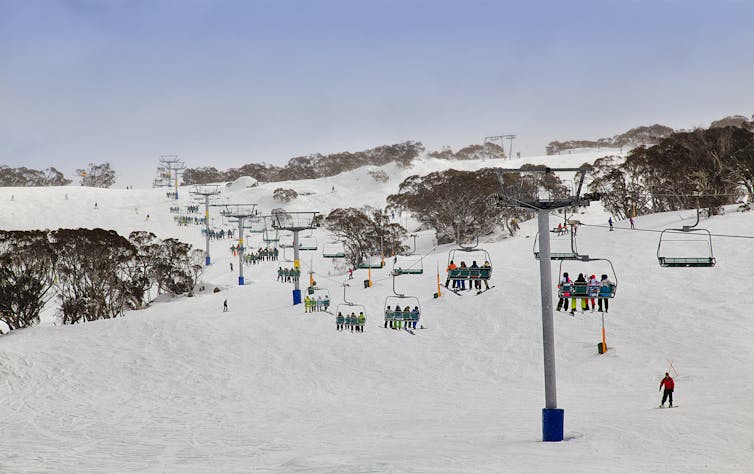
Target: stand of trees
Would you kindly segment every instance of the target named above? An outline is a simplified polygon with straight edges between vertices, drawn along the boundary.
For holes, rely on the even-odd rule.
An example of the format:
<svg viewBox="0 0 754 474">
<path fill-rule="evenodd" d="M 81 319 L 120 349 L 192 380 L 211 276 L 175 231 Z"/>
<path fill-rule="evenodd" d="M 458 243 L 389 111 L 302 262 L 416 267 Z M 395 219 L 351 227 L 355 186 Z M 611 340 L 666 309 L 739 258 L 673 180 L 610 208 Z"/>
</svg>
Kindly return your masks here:
<svg viewBox="0 0 754 474">
<path fill-rule="evenodd" d="M 90 163 L 86 169 L 76 169 L 77 173 L 81 176 L 81 186 L 108 188 L 114 184 L 115 180 L 115 171 L 111 169 L 110 164 L 108 163 L 98 164 Z"/>
<path fill-rule="evenodd" d="M 543 178 L 538 173 L 524 176 L 517 173 L 505 173 L 500 178 L 494 169 L 486 168 L 472 172 L 452 170 L 434 172 L 424 176 L 411 176 L 400 184 L 398 193 L 387 197 L 389 208 L 410 212 L 419 221 L 435 229 L 437 233 L 438 243 L 465 243 L 478 236 L 489 234 L 497 228 L 504 228 L 513 236 L 517 228 L 513 220 L 529 219 L 533 213 L 524 209 L 501 207 L 496 197 L 502 195 L 521 199 L 535 195 L 540 187 L 560 196 L 567 191 L 556 177 L 550 174 Z M 537 168 L 529 165 L 533 169 Z"/>
<path fill-rule="evenodd" d="M 176 295 L 186 293 L 191 294 L 203 269 L 201 249 L 192 250 L 190 245 L 172 239 L 160 240 L 150 233 L 134 232 L 127 239 L 110 230 L 96 229 L 60 229 L 52 231 L 0 231 L 0 320 L 11 330 L 32 326 L 39 322 L 39 313 L 55 295 L 59 300 L 58 316 L 63 325 L 121 316 L 125 310 L 143 307 L 151 301 L 151 289 Z"/>
<path fill-rule="evenodd" d="M 347 261 L 354 267 L 363 262 L 371 255 L 380 255 L 382 251 L 386 255 L 403 252 L 407 249 L 401 242 L 406 236 L 406 230 L 398 224 L 389 222 L 389 216 L 380 210 L 366 207 L 362 209 L 352 208 L 339 208 L 331 211 L 325 219 L 325 227 L 343 242 Z"/>
<path fill-rule="evenodd" d="M 42 186 L 65 186 L 71 183 L 71 180 L 65 178 L 63 174 L 53 167 L 48 168 L 42 171 L 30 169 L 25 167 L 13 168 L 4 165 L 0 167 L 0 186 L 5 187 L 19 187 Z"/>
<path fill-rule="evenodd" d="M 273 182 L 319 178 L 332 176 L 368 165 L 379 166 L 394 162 L 407 167 L 425 151 L 421 142 L 407 141 L 399 144 L 382 146 L 359 152 L 344 152 L 325 155 L 317 154 L 295 157 L 289 160 L 286 166 L 280 167 L 263 163 L 250 163 L 236 169 L 232 168 L 226 171 L 220 171 L 213 167 L 190 168 L 185 170 L 183 176 L 183 184 L 201 184 L 225 181 L 232 181 L 242 176 L 249 176 L 263 182 Z"/>
<path fill-rule="evenodd" d="M 636 215 L 700 207 L 708 209 L 710 215 L 717 213 L 720 206 L 734 203 L 746 194 L 754 198 L 754 133 L 744 128 L 728 126 L 672 134 L 652 147 L 637 147 L 622 162 L 614 157 L 607 157 L 597 160 L 593 166 L 590 190 L 601 193 L 603 205 L 612 215 L 622 218 L 632 215 L 635 209 Z"/>
</svg>

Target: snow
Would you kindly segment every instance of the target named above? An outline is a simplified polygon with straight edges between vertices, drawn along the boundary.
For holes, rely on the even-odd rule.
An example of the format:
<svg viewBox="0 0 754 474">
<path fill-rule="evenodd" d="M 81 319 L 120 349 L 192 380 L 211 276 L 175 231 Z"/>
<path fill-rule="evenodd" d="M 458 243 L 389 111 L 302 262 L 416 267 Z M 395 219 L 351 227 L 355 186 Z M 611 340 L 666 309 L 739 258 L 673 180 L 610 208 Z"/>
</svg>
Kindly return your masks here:
<svg viewBox="0 0 754 474">
<path fill-rule="evenodd" d="M 3 451 L 0 472 L 398 472 L 684 472 L 751 472 L 754 455 L 754 348 L 754 322 L 749 314 L 753 296 L 745 288 L 754 252 L 749 239 L 714 237 L 715 269 L 659 268 L 655 254 L 661 229 L 694 223 L 693 210 L 637 217 L 635 231 L 619 220 L 613 233 L 606 229 L 607 214 L 596 204 L 579 215 L 578 251 L 611 259 L 617 273 L 618 293 L 605 317 L 609 352 L 598 356 L 596 343 L 601 342 L 599 313 L 555 314 L 558 406 L 565 409 L 565 442 L 541 443 L 541 413 L 544 403 L 538 263 L 531 254 L 537 222 L 523 222 L 518 236 L 481 242 L 492 257 L 494 289 L 483 294 L 458 296 L 446 291 L 436 300 L 436 268 L 444 269 L 450 245 L 434 249 L 431 232 L 420 233 L 417 250 L 425 255 L 423 275 L 397 277 L 396 291 L 420 298 L 425 329 L 412 334 L 382 329 L 381 311 L 393 288 L 388 269 L 372 270 L 373 288 L 362 288 L 368 271 L 356 270 L 346 299 L 367 306 L 366 333 L 336 332 L 334 316 L 324 313 L 304 314 L 302 306 L 292 306 L 291 285 L 275 282 L 277 262 L 245 267 L 246 286 L 237 287 L 228 240 L 211 242 L 212 263 L 203 280 L 223 291 L 166 299 L 119 319 L 58 327 L 48 310 L 41 326 L 0 336 L 0 399 L 3 409 Z M 125 235 L 139 228 L 204 246 L 199 226 L 176 227 L 164 190 L 108 190 L 65 188 L 0 188 L 0 228 L 110 227 Z M 310 190 L 286 208 L 326 212 L 338 206 L 382 206 L 404 177 L 448 168 L 467 169 L 499 165 L 514 168 L 525 162 L 572 167 L 600 156 L 595 152 L 499 162 L 423 160 L 407 170 L 393 165 L 382 167 L 392 178 L 385 184 L 375 182 L 364 168 L 325 179 L 266 184 L 236 191 L 223 189 L 222 200 L 257 203 L 264 212 L 282 205 L 271 198 L 274 187 Z M 319 286 L 329 289 L 335 306 L 343 300 L 344 273 L 322 256 L 323 243 L 333 239 L 322 229 L 315 231 L 320 251 L 301 253 L 304 273 L 313 265 Z M 737 213 L 730 210 L 724 215 L 702 220 L 701 225 L 717 234 L 754 236 L 754 213 Z M 674 362 L 678 410 L 657 410 L 659 382 L 670 361 Z M 580 272 L 579 265 L 553 263 L 553 279 L 559 271 Z M 187 189 L 181 188 L 181 206 L 192 203 Z M 583 270 L 599 274 L 605 269 L 597 262 Z M 261 233 L 246 236 L 260 246 Z M 227 297 L 231 311 L 222 313 L 222 303 Z M 222 219 L 212 211 L 217 227 Z"/>
</svg>

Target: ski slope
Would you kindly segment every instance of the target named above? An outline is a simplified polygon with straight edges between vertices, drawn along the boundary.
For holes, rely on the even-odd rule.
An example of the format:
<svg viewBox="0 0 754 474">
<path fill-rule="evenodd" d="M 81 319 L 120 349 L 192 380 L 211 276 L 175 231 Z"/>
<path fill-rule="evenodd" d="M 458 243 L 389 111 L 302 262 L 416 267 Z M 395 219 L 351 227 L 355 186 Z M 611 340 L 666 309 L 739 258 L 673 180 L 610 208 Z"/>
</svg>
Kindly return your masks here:
<svg viewBox="0 0 754 474">
<path fill-rule="evenodd" d="M 694 223 L 694 211 L 638 217 L 635 231 L 619 220 L 613 233 L 606 230 L 607 215 L 597 203 L 580 214 L 579 251 L 610 259 L 616 268 L 619 289 L 606 317 L 608 353 L 598 356 L 596 346 L 601 341 L 599 313 L 555 313 L 558 406 L 565 409 L 565 442 L 540 442 L 544 389 L 538 263 L 531 254 L 537 222 L 524 222 L 516 238 L 493 237 L 480 244 L 492 255 L 494 289 L 481 295 L 444 293 L 436 300 L 436 268 L 445 268 L 450 245 L 434 248 L 429 232 L 416 239 L 419 253 L 426 254 L 424 275 L 397 277 L 397 290 L 421 298 L 423 330 L 411 333 L 382 329 L 383 303 L 393 290 L 388 268 L 371 272 L 375 286 L 363 289 L 366 270 L 356 270 L 346 298 L 367 307 L 366 333 L 336 332 L 334 316 L 324 313 L 304 314 L 302 306 L 292 306 L 291 285 L 275 282 L 278 261 L 245 267 L 246 286 L 238 287 L 228 240 L 212 242 L 212 262 L 203 279 L 221 293 L 201 292 L 194 297 L 162 298 L 146 310 L 129 312 L 121 319 L 58 327 L 50 310 L 39 327 L 0 336 L 0 403 L 3 408 L 3 446 L 0 473 L 166 472 L 171 473 L 241 472 L 404 473 L 550 472 L 611 473 L 662 472 L 697 473 L 751 473 L 754 459 L 754 321 L 749 314 L 753 298 L 745 288 L 754 254 L 750 239 L 715 237 L 713 242 L 718 264 L 714 269 L 660 269 L 655 256 L 660 229 Z M 176 227 L 163 190 L 105 190 L 66 188 L 0 188 L 0 228 L 106 227 L 126 235 L 132 230 L 149 230 L 161 237 L 174 236 L 204 248 L 199 226 Z M 339 206 L 382 206 L 404 177 L 448 168 L 473 169 L 497 163 L 422 160 L 409 170 L 385 165 L 391 181 L 379 185 L 362 169 L 325 179 L 270 184 L 223 193 L 221 200 L 257 202 L 263 211 L 281 206 L 271 198 L 274 187 L 313 193 L 293 201 L 287 209 L 328 211 Z M 303 271 L 314 268 L 319 286 L 329 288 L 335 306 L 342 301 L 345 275 L 320 255 L 327 231 L 318 229 L 319 252 L 302 254 Z M 754 235 L 754 214 L 731 211 L 700 222 L 714 234 Z M 659 410 L 658 384 L 668 366 L 673 360 L 676 410 Z M 583 154 L 504 162 L 507 168 L 526 162 L 575 167 L 600 155 Z M 575 264 L 559 266 L 555 261 L 552 274 L 583 271 Z M 251 246 L 260 246 L 260 234 L 251 234 Z M 192 202 L 182 188 L 181 206 Z M 586 272 L 605 273 L 596 263 Z M 221 312 L 226 297 L 231 311 Z"/>
</svg>

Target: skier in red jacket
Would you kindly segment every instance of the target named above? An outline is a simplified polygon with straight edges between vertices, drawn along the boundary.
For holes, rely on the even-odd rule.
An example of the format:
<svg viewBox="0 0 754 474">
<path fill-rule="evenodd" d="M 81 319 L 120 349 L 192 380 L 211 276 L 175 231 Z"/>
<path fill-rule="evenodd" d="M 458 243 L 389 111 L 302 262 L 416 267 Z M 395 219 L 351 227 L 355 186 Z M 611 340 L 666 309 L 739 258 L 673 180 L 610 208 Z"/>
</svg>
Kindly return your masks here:
<svg viewBox="0 0 754 474">
<path fill-rule="evenodd" d="M 670 377 L 668 372 L 666 372 L 664 377 L 660 383 L 660 390 L 664 389 L 662 400 L 660 407 L 664 407 L 666 400 L 669 399 L 669 407 L 673 407 L 673 398 L 674 382 L 672 378 Z"/>
</svg>

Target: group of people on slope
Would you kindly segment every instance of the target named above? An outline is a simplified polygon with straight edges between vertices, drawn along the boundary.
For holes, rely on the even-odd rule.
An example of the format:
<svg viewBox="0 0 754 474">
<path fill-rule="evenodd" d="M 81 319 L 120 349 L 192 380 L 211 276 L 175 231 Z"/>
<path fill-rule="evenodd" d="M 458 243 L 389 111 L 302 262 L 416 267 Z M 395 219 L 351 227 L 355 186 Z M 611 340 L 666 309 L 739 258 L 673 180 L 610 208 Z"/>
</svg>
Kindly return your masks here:
<svg viewBox="0 0 754 474">
<path fill-rule="evenodd" d="M 305 311 L 307 313 L 317 311 L 327 311 L 330 304 L 329 296 L 326 295 L 323 299 L 321 295 L 316 297 L 312 296 L 311 299 L 307 294 L 304 299 Z"/>
<path fill-rule="evenodd" d="M 397 304 L 393 311 L 389 305 L 385 310 L 385 320 L 384 327 L 398 330 L 404 327 L 407 329 L 411 328 L 416 329 L 420 316 L 420 312 L 418 306 L 415 306 L 413 310 L 408 305 L 402 310 Z"/>
<path fill-rule="evenodd" d="M 490 261 L 485 261 L 481 268 L 474 260 L 469 268 L 464 261 L 460 261 L 460 266 L 458 266 L 451 260 L 446 270 L 448 274 L 445 285 L 447 289 L 452 279 L 452 290 L 466 290 L 465 284 L 466 280 L 465 278 L 454 278 L 451 272 L 455 270 L 480 269 L 491 269 Z M 489 285 L 488 280 L 474 279 L 469 281 L 469 286 L 468 290 L 472 290 L 474 288 L 481 290 L 482 281 L 484 283 L 485 289 L 489 289 Z"/>
<path fill-rule="evenodd" d="M 600 280 L 597 280 L 596 275 L 590 275 L 588 281 L 582 272 L 579 274 L 575 282 L 570 279 L 568 272 L 564 272 L 557 289 L 563 289 L 557 305 L 557 312 L 562 309 L 569 310 L 569 298 L 572 299 L 570 314 L 573 315 L 578 307 L 578 300 L 581 299 L 581 311 L 584 312 L 590 309 L 590 302 L 592 313 L 596 309 L 602 313 L 604 305 L 604 312 L 608 312 L 609 303 L 609 298 L 600 295 L 608 294 L 612 292 L 613 283 L 606 274 L 602 274 Z M 581 297 L 572 296 L 571 291 L 574 284 L 579 285 L 585 285 L 587 288 L 587 297 Z M 595 298 L 597 303 L 595 307 Z"/>
<path fill-rule="evenodd" d="M 351 332 L 358 332 L 363 333 L 366 320 L 366 317 L 362 311 L 357 316 L 354 311 L 349 315 L 344 315 L 339 311 L 336 320 L 336 327 L 338 331 L 341 331 L 350 329 Z"/>
</svg>

